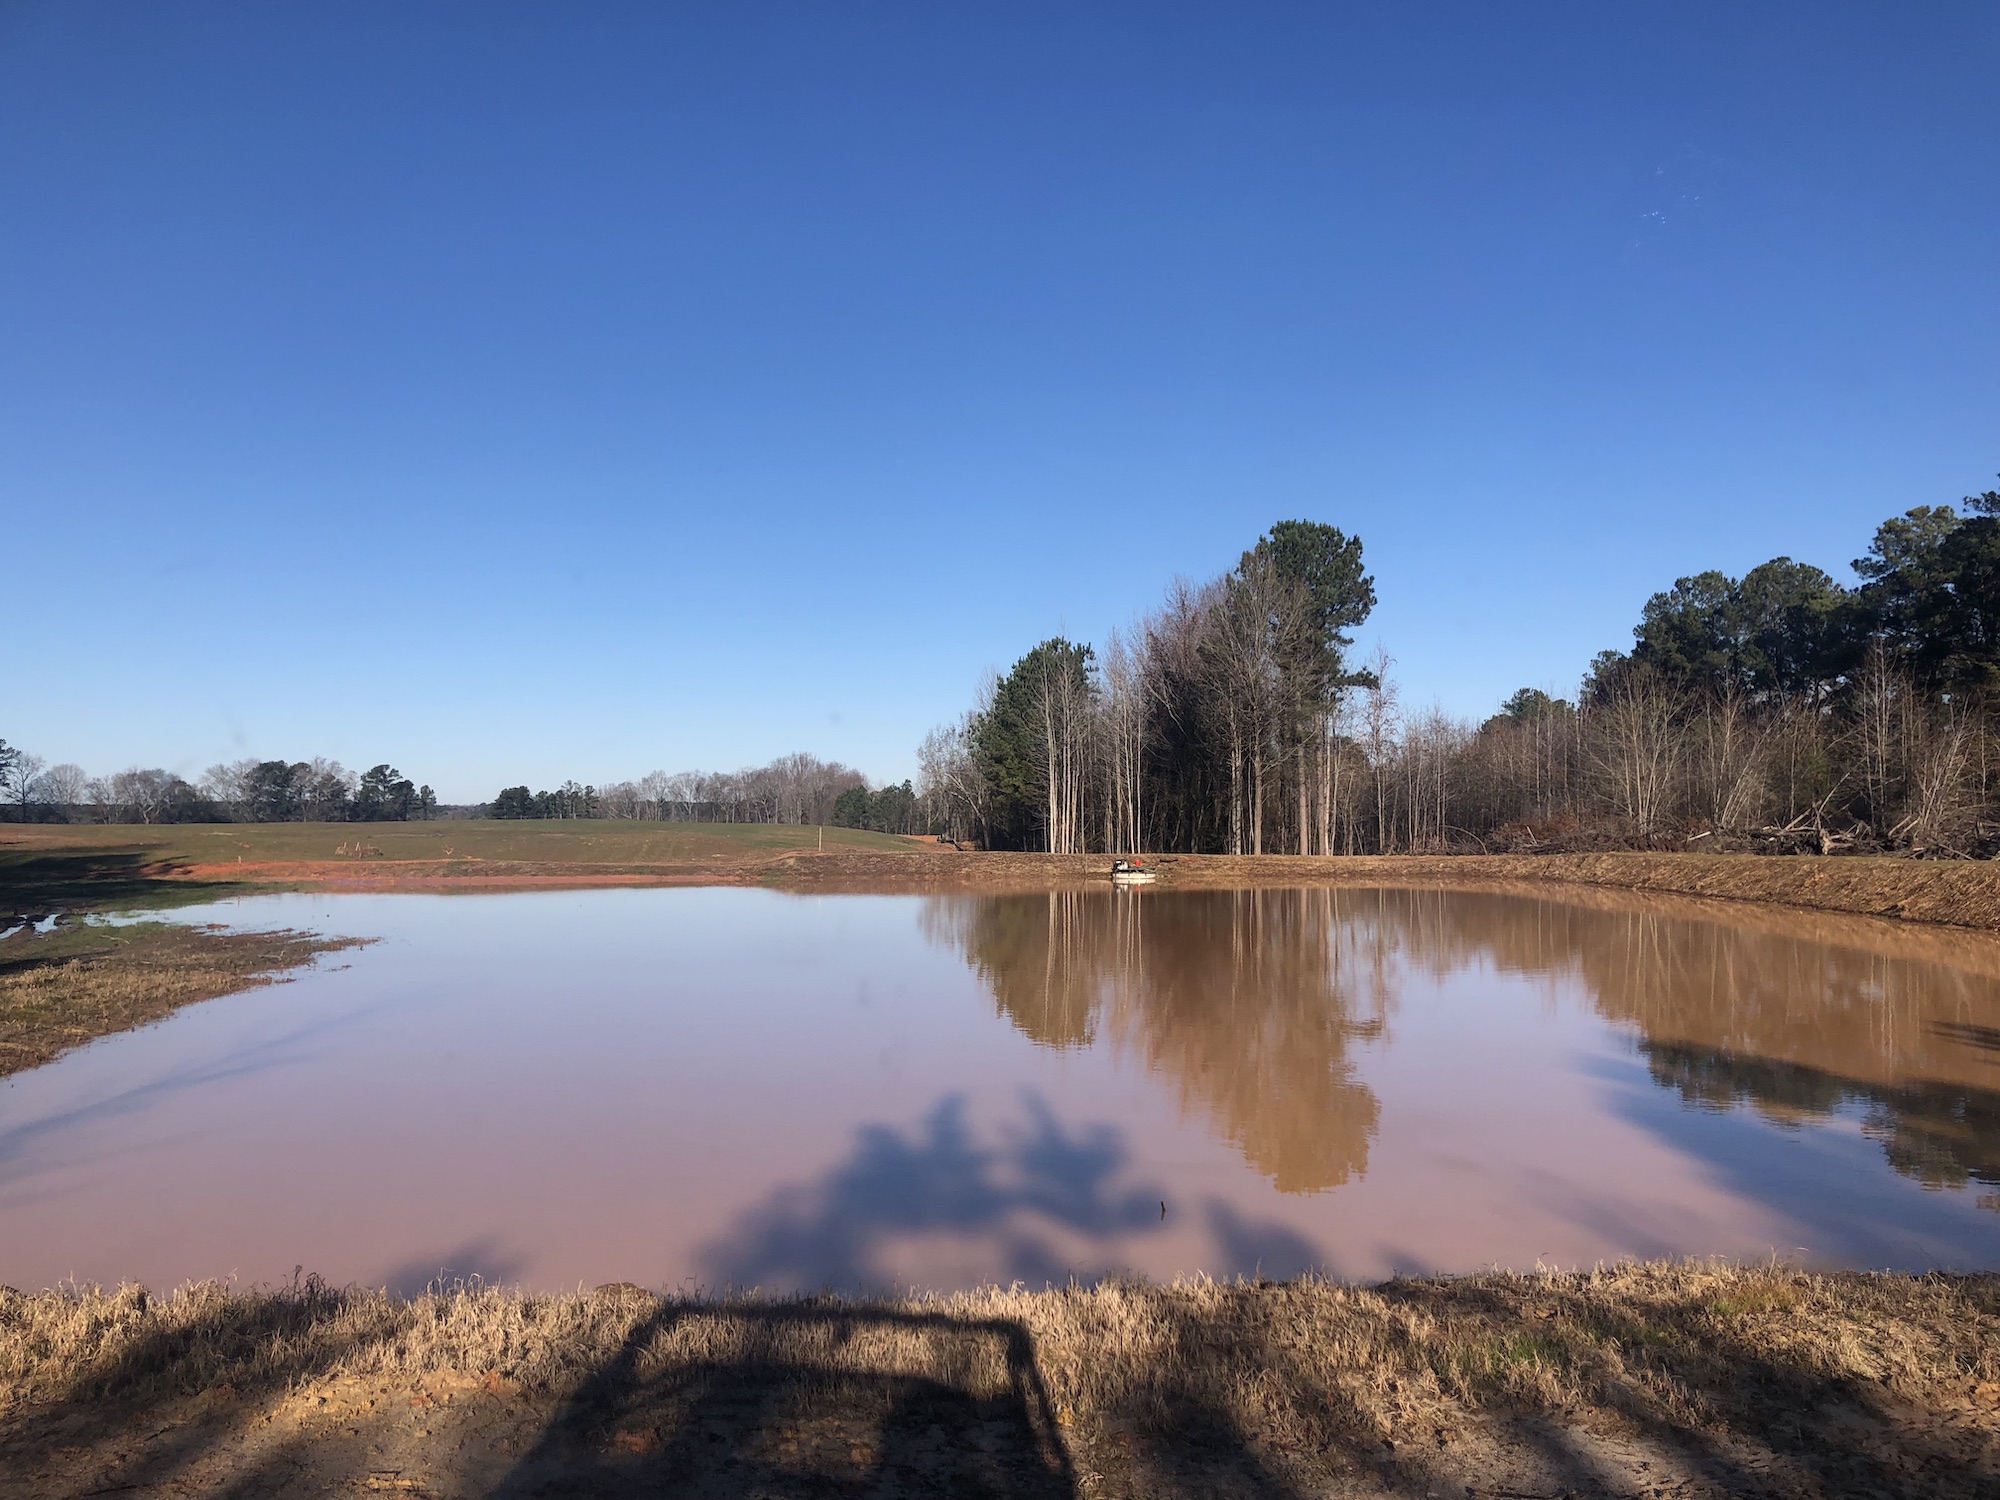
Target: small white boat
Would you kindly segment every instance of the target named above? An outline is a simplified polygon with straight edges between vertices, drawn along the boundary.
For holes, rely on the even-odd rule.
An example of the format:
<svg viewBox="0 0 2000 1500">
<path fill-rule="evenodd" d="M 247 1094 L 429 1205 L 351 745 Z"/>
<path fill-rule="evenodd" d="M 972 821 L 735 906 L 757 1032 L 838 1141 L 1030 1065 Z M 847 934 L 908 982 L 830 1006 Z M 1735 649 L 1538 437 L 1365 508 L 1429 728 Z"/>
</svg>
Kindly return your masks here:
<svg viewBox="0 0 2000 1500">
<path fill-rule="evenodd" d="M 1142 862 L 1119 859 L 1114 862 L 1111 873 L 1114 884 L 1123 885 L 1137 885 L 1153 883 L 1157 878 L 1156 872 L 1145 868 Z"/>
</svg>

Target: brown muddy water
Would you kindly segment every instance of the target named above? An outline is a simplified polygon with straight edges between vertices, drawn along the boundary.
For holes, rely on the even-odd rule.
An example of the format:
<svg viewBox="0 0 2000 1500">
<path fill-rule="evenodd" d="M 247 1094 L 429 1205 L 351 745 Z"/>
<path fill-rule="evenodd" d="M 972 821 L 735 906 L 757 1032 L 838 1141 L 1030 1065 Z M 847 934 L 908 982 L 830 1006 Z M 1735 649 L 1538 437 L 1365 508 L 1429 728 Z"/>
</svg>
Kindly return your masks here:
<svg viewBox="0 0 2000 1500">
<path fill-rule="evenodd" d="M 1782 1257 L 1824 1267 L 2000 1268 L 2000 938 L 1601 894 L 1355 890 L 804 897 L 734 888 L 467 896 L 273 895 L 191 912 L 189 918 L 380 937 L 290 984 L 197 1005 L 148 1030 L 107 1038 L 0 1086 L 0 1281 L 25 1289 L 75 1281 L 288 1280 L 299 1265 L 333 1280 L 415 1291 L 439 1276 L 554 1289 L 618 1281 L 691 1289 L 952 1287 L 1084 1277 L 1327 1273 L 1348 1278 L 1671 1256 Z"/>
</svg>

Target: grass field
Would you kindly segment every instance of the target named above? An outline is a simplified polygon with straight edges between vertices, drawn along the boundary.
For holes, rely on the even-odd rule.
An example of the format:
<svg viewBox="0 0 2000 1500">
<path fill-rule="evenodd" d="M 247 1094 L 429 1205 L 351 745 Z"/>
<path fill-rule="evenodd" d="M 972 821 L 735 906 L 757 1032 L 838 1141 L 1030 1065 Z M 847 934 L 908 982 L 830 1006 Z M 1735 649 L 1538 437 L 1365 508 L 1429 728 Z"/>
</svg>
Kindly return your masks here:
<svg viewBox="0 0 2000 1500">
<path fill-rule="evenodd" d="M 563 1297 L 457 1289 L 408 1301 L 316 1284 L 250 1295 L 207 1286 L 159 1300 L 137 1290 L 0 1293 L 0 1500 L 72 1500 L 125 1492 L 261 1496 L 378 1491 L 434 1495 L 974 1496 L 1511 1497 L 1984 1497 L 2000 1492 L 2000 1277 L 1809 1276 L 1784 1267 L 1657 1265 L 1551 1277 L 1498 1274 L 1353 1287 L 1321 1281 L 997 1290 L 941 1298 L 708 1300 L 617 1285 Z"/>
<path fill-rule="evenodd" d="M 858 830 L 770 824 L 684 824 L 614 820 L 449 820 L 432 822 L 133 825 L 0 825 L 0 881 L 7 867 L 55 851 L 137 854 L 144 863 L 206 866 L 374 859 L 397 861 L 485 861 L 529 864 L 648 865 L 816 848 L 835 850 L 914 851 L 911 840 Z"/>
</svg>

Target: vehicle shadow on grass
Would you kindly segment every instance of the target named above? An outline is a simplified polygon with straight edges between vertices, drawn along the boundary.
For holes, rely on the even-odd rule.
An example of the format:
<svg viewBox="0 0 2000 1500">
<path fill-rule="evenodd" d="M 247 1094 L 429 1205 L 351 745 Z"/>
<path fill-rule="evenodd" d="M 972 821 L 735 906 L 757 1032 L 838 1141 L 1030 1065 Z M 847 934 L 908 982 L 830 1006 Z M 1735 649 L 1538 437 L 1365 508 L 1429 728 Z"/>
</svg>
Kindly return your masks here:
<svg viewBox="0 0 2000 1500">
<path fill-rule="evenodd" d="M 307 1284 L 269 1297 L 213 1297 L 201 1315 L 136 1335 L 54 1397 L 0 1411 L 0 1496 L 74 1500 L 108 1493 L 168 1489 L 236 1499 L 359 1488 L 429 1494 L 793 1496 L 916 1493 L 1026 1500 L 1069 1500 L 1079 1487 L 1029 1331 L 1012 1319 L 818 1299 L 717 1305 L 610 1286 L 568 1305 L 589 1331 L 572 1326 L 554 1388 L 523 1391 L 493 1370 L 484 1386 L 460 1379 L 457 1402 L 432 1403 L 439 1372 L 347 1381 L 367 1394 L 317 1422 L 319 1390 L 339 1390 L 341 1371 L 391 1368 L 424 1345 L 435 1317 L 477 1324 L 495 1305 L 478 1293 L 412 1305 Z M 437 1351 L 447 1381 L 462 1347 Z"/>
<path fill-rule="evenodd" d="M 515 1468 L 489 1492 L 497 1496 L 544 1494 L 758 1496 L 933 1494 L 1013 1500 L 1067 1500 L 1078 1493 L 1075 1470 L 1028 1331 L 1019 1321 L 861 1303 L 799 1301 L 706 1308 L 669 1303 L 636 1324 L 617 1354 L 586 1379 Z"/>
</svg>

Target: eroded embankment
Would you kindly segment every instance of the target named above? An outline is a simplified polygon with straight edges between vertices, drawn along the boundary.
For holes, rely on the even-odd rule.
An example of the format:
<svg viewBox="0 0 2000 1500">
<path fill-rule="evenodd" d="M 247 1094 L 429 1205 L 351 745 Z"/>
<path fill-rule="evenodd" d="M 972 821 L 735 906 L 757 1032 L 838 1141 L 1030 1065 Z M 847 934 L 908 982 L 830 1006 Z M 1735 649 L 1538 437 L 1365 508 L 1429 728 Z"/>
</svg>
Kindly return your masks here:
<svg viewBox="0 0 2000 1500">
<path fill-rule="evenodd" d="M 253 1496 L 363 1488 L 421 1493 L 955 1494 L 1057 1496 L 1381 1494 L 1578 1495 L 1976 1496 L 2000 1485 L 2000 1277 L 1811 1276 L 1779 1268 L 1645 1266 L 1592 1274 L 1397 1281 L 1366 1289 L 1321 1282 L 1000 1290 L 934 1299 L 697 1301 L 618 1285 L 564 1298 L 465 1290 L 407 1301 L 316 1286 L 249 1296 L 203 1287 L 157 1301 L 137 1291 L 0 1295 L 0 1497 L 72 1497 L 151 1489 Z"/>
</svg>

